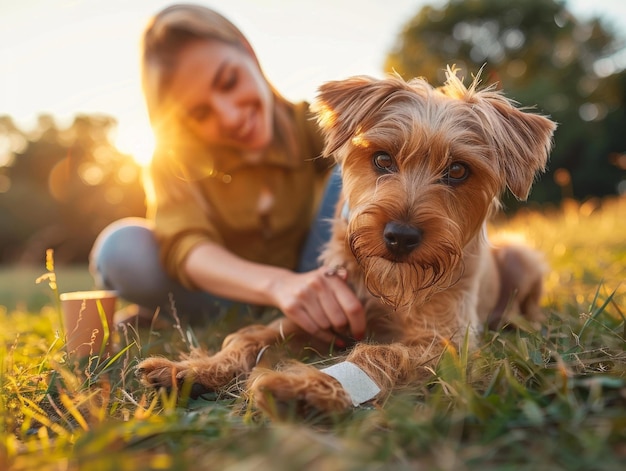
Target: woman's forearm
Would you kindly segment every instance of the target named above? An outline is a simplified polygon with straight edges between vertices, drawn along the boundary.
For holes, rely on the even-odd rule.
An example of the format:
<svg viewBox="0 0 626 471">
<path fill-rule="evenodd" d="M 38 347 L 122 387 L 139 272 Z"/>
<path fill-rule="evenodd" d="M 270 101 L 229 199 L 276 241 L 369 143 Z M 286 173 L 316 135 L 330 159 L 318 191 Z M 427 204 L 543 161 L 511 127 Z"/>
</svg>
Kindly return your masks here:
<svg viewBox="0 0 626 471">
<path fill-rule="evenodd" d="M 271 286 L 278 277 L 289 276 L 290 272 L 283 268 L 260 264 L 243 259 L 217 244 L 207 242 L 198 245 L 192 249 L 187 257 L 183 267 L 187 275 L 199 289 L 217 296 L 241 302 L 260 305 L 275 305 L 276 301 L 272 294 Z"/>
<path fill-rule="evenodd" d="M 204 242 L 192 249 L 183 265 L 187 275 L 197 287 L 214 295 L 240 302 L 276 307 L 308 333 L 328 342 L 333 341 L 335 334 L 349 331 L 356 338 L 362 338 L 365 332 L 366 319 L 362 305 L 343 278 L 336 276 L 328 276 L 327 271 L 324 267 L 305 273 L 296 273 L 283 268 L 251 262 L 243 259 L 214 243 Z"/>
</svg>

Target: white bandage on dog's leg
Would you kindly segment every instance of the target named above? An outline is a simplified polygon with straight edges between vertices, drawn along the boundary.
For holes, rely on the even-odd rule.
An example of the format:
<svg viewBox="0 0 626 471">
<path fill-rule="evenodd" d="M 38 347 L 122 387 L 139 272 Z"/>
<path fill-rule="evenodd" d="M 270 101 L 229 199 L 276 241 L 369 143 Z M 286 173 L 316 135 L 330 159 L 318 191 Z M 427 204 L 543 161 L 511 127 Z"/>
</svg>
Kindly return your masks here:
<svg viewBox="0 0 626 471">
<path fill-rule="evenodd" d="M 381 391 L 378 385 L 360 368 L 356 365 L 348 361 L 344 361 L 332 366 L 319 370 L 322 372 L 336 379 L 350 395 L 353 405 L 357 406 L 372 399 Z"/>
</svg>

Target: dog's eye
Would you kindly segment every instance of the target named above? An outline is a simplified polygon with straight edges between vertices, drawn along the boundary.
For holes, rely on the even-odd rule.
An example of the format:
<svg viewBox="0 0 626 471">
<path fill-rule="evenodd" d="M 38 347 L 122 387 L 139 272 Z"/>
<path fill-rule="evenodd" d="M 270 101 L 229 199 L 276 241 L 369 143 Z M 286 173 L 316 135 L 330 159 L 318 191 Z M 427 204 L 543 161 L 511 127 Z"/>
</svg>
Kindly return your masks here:
<svg viewBox="0 0 626 471">
<path fill-rule="evenodd" d="M 467 179 L 469 175 L 469 168 L 464 163 L 455 162 L 450 165 L 446 171 L 443 178 L 443 182 L 449 185 L 455 185 L 460 183 Z"/>
<path fill-rule="evenodd" d="M 382 172 L 391 173 L 397 170 L 394 160 L 390 155 L 385 152 L 377 152 L 372 156 L 372 160 L 377 170 Z"/>
</svg>

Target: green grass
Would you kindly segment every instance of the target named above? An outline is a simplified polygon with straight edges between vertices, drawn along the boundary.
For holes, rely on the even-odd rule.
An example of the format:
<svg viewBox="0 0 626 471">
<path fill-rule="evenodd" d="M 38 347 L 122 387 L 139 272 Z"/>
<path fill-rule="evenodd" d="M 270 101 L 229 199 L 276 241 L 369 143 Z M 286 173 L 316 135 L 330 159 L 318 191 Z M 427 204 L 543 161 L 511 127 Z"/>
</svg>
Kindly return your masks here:
<svg viewBox="0 0 626 471">
<path fill-rule="evenodd" d="M 42 267 L 25 266 L 9 267 L 0 268 L 0 305 L 9 310 L 26 310 L 30 312 L 36 312 L 53 302 L 53 294 L 46 283 L 35 283 L 36 279 L 46 271 L 44 265 L 44 254 L 42 254 Z M 57 267 L 56 272 L 60 291 L 78 291 L 93 289 L 93 280 L 89 274 L 87 266 L 69 266 L 67 267 Z"/>
<path fill-rule="evenodd" d="M 224 334 L 239 324 L 231 318 L 214 328 L 186 327 L 157 331 L 127 329 L 119 333 L 119 344 L 127 348 L 111 362 L 99 362 L 97 358 L 79 368 L 66 364 L 54 299 L 38 311 L 0 308 L 0 469 L 117 470 L 177 469 L 264 470 L 609 470 L 626 469 L 626 347 L 625 336 L 626 199 L 580 204 L 568 203 L 558 210 L 528 211 L 496 224 L 493 231 L 513 231 L 547 254 L 552 268 L 544 304 L 548 320 L 538 331 L 530 327 L 485 333 L 482 345 L 476 352 L 449 350 L 440 361 L 434 378 L 425 385 L 394 395 L 384 403 L 358 409 L 346 416 L 270 423 L 248 406 L 244 394 L 222 395 L 211 400 L 177 401 L 165 392 L 146 391 L 137 384 L 133 369 L 138 359 L 155 352 L 171 356 L 196 344 L 215 348 Z"/>
</svg>

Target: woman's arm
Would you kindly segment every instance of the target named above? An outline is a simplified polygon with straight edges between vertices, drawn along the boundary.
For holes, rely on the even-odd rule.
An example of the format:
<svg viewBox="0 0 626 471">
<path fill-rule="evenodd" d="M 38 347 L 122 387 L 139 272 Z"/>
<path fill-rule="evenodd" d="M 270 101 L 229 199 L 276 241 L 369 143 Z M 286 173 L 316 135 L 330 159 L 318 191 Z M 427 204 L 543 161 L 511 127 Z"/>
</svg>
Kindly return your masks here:
<svg viewBox="0 0 626 471">
<path fill-rule="evenodd" d="M 365 332 L 365 314 L 361 304 L 344 280 L 337 276 L 325 276 L 327 269 L 323 267 L 306 273 L 296 273 L 282 268 L 250 262 L 237 256 L 218 244 L 210 242 L 199 243 L 190 251 L 183 264 L 187 277 L 199 288 L 212 294 L 242 302 L 276 307 L 308 333 L 328 342 L 332 341 L 335 334 L 342 334 L 348 329 L 356 339 L 361 339 Z"/>
</svg>

